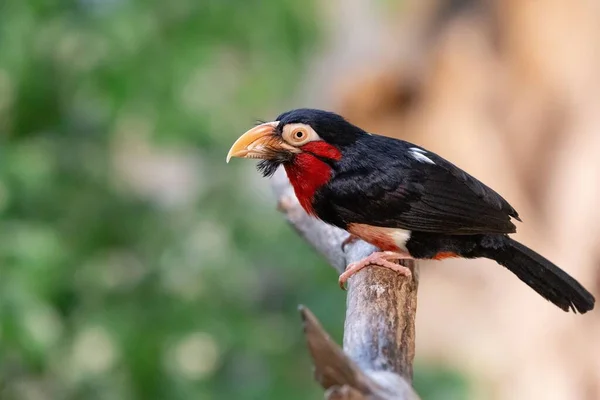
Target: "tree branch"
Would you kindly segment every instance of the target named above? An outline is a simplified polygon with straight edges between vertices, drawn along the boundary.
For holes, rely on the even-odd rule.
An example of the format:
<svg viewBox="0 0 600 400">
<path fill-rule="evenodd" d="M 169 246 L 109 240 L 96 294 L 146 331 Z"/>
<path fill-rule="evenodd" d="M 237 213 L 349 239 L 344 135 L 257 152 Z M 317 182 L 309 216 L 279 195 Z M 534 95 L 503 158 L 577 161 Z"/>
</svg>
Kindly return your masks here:
<svg viewBox="0 0 600 400">
<path fill-rule="evenodd" d="M 300 307 L 308 346 L 315 364 L 315 377 L 326 390 L 326 399 L 419 399 L 411 386 L 415 343 L 415 323 L 418 282 L 418 269 L 414 262 L 404 263 L 413 273 L 411 277 L 401 276 L 387 269 L 375 267 L 366 268 L 349 279 L 348 286 L 347 308 L 344 332 L 344 351 L 332 341 L 311 312 L 304 307 Z M 342 243 L 349 235 L 344 231 L 326 224 L 306 214 L 298 202 L 284 172 L 279 170 L 273 178 L 273 188 L 279 200 L 279 207 L 293 227 L 318 251 L 325 256 L 338 273 L 342 273 L 348 263 L 359 261 L 378 249 L 360 239 L 348 245 L 342 251 Z"/>
</svg>

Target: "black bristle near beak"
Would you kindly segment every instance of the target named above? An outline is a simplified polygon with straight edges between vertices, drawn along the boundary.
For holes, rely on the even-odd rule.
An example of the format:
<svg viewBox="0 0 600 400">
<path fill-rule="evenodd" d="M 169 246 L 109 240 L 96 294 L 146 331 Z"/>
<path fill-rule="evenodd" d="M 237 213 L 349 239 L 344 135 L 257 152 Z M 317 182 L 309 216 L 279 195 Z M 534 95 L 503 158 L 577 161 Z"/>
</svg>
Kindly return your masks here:
<svg viewBox="0 0 600 400">
<path fill-rule="evenodd" d="M 295 155 L 288 151 L 283 151 L 277 147 L 277 142 L 281 140 L 279 135 L 275 133 L 271 137 L 272 141 L 265 143 L 264 154 L 264 159 L 257 164 L 257 170 L 261 173 L 263 177 L 269 177 L 273 176 L 280 165 L 292 162 L 294 159 Z"/>
<path fill-rule="evenodd" d="M 279 166 L 283 164 L 293 162 L 295 155 L 292 153 L 271 148 L 267 158 L 260 161 L 257 165 L 257 170 L 265 177 L 269 177 L 273 176 Z"/>
<path fill-rule="evenodd" d="M 257 170 L 261 173 L 263 177 L 270 177 L 274 175 L 281 163 L 276 161 L 270 160 L 261 160 L 257 165 Z"/>
</svg>

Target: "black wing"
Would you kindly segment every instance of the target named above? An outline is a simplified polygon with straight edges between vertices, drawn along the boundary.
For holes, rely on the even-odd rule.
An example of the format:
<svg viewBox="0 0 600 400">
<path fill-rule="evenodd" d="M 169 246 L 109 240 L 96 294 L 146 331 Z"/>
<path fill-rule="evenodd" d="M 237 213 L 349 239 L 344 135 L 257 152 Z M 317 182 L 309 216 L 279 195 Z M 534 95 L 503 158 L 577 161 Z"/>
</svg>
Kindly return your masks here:
<svg viewBox="0 0 600 400">
<path fill-rule="evenodd" d="M 343 157 L 343 161 L 331 181 L 316 193 L 314 205 L 319 216 L 326 221 L 342 226 L 352 223 L 363 223 L 377 226 L 401 228 L 416 231 L 448 234 L 515 233 L 516 227 L 511 221 L 511 217 L 519 220 L 518 214 L 510 204 L 497 193 L 476 179 L 436 154 L 430 152 L 406 142 L 373 135 Z"/>
</svg>

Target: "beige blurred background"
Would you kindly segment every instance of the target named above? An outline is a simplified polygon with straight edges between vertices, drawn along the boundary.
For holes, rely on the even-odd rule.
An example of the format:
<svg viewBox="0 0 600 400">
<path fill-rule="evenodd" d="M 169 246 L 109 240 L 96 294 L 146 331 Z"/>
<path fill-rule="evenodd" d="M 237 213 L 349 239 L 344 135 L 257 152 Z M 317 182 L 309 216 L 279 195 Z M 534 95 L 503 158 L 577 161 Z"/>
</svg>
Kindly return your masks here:
<svg viewBox="0 0 600 400">
<path fill-rule="evenodd" d="M 511 0 L 1 0 L 0 5 L 0 400 L 227 399 L 317 399 L 324 393 L 313 377 L 297 308 L 299 303 L 309 307 L 336 341 L 341 343 L 346 294 L 338 288 L 336 272 L 288 225 L 278 211 L 269 181 L 261 178 L 250 161 L 225 163 L 225 155 L 235 139 L 258 119 L 270 120 L 291 107 L 316 107 L 335 110 L 367 130 L 413 141 L 442 155 L 493 187 L 515 206 L 523 219 L 516 238 L 550 258 L 599 296 L 600 242 L 600 1 Z M 600 399 L 600 319 L 596 310 L 583 316 L 563 313 L 501 267 L 489 261 L 447 261 L 422 264 L 414 386 L 423 400 Z"/>
<path fill-rule="evenodd" d="M 600 1 L 585 1 L 423 1 L 389 2 L 383 7 L 373 7 L 369 0 L 334 1 L 322 5 L 329 18 L 329 41 L 310 72 L 305 93 L 306 99 L 337 111 L 367 130 L 408 140 L 439 153 L 497 190 L 516 207 L 523 219 L 516 238 L 552 259 L 598 295 L 600 260 Z M 544 301 L 509 272 L 487 260 L 424 262 L 419 298 L 417 358 L 440 362 L 465 372 L 474 382 L 471 399 L 600 399 L 600 320 L 597 310 L 583 316 L 563 313 Z"/>
</svg>

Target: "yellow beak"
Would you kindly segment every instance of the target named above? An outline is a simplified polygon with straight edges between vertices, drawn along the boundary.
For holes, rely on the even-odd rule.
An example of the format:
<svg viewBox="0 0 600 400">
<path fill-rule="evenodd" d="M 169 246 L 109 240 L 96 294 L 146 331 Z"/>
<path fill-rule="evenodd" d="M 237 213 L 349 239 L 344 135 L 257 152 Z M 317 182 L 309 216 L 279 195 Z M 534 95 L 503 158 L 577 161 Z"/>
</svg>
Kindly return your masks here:
<svg viewBox="0 0 600 400">
<path fill-rule="evenodd" d="M 272 135 L 279 122 L 275 121 L 261 124 L 247 131 L 235 141 L 228 153 L 226 159 L 227 164 L 232 157 L 249 158 L 265 158 L 267 148 L 266 143 L 272 140 Z"/>
</svg>

